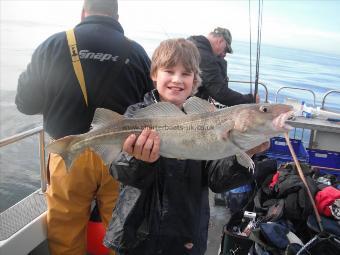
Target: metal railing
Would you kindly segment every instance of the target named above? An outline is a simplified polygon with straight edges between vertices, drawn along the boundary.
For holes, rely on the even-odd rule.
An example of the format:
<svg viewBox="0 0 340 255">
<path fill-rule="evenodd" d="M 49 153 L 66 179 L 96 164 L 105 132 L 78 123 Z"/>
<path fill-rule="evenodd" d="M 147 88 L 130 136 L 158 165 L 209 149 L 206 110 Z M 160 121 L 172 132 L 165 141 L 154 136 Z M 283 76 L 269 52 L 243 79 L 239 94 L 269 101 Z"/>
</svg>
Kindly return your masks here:
<svg viewBox="0 0 340 255">
<path fill-rule="evenodd" d="M 45 192 L 47 188 L 47 174 L 45 160 L 45 141 L 44 130 L 42 126 L 37 127 L 17 134 L 0 140 L 0 148 L 19 141 L 36 134 L 39 134 L 39 149 L 40 165 L 41 187 L 42 192 Z M 276 93 L 276 97 L 275 101 L 277 102 L 277 98 L 280 91 L 284 89 L 290 89 L 301 90 L 306 91 L 312 93 L 314 101 L 314 107 L 316 104 L 316 98 L 315 94 L 312 90 L 300 88 L 292 87 L 280 87 Z M 334 93 L 339 93 L 340 95 L 340 90 L 330 90 L 325 93 L 322 99 L 322 104 L 321 109 L 324 109 L 325 100 L 328 95 Z M 268 90 L 267 85 L 262 82 L 259 82 L 260 85 L 264 87 L 266 94 L 265 102 L 268 102 Z M 231 80 L 228 82 L 234 83 L 249 84 L 255 82 L 243 81 Z"/>
<path fill-rule="evenodd" d="M 278 98 L 279 92 L 285 89 L 298 90 L 309 92 L 313 95 L 313 107 L 316 107 L 316 96 L 314 92 L 315 91 L 309 90 L 311 89 L 306 89 L 297 87 L 293 87 L 285 86 L 284 87 L 280 87 L 277 91 L 276 93 L 275 102 L 277 102 Z"/>
<path fill-rule="evenodd" d="M 44 131 L 42 126 L 40 126 L 17 134 L 10 137 L 5 138 L 1 140 L 0 141 L 0 148 L 19 141 L 36 134 L 39 134 L 39 146 L 40 166 L 41 186 L 42 193 L 43 192 L 45 192 L 47 188 L 47 178 L 45 160 L 45 146 L 44 135 Z"/>
<path fill-rule="evenodd" d="M 267 103 L 268 101 L 268 89 L 266 84 L 262 82 L 258 82 L 258 84 L 264 87 L 265 91 L 265 101 L 263 101 Z M 234 83 L 249 84 L 253 84 L 256 82 L 246 81 L 231 80 L 227 81 L 230 83 Z"/>
<path fill-rule="evenodd" d="M 325 101 L 327 96 L 333 93 L 337 93 L 340 94 L 340 90 L 329 90 L 331 91 L 327 91 L 322 98 L 322 100 L 321 109 L 325 109 L 324 104 L 325 106 Z"/>
<path fill-rule="evenodd" d="M 280 92 L 284 90 L 298 90 L 308 92 L 312 94 L 313 98 L 313 107 L 316 107 L 316 96 L 313 90 L 296 87 L 287 86 L 283 86 L 278 89 L 275 96 L 275 102 L 278 102 L 278 97 Z M 301 141 L 303 141 L 306 130 L 303 128 L 301 128 L 301 133 L 300 131 L 301 138 L 300 136 Z M 308 138 L 309 142 L 308 140 L 309 147 L 311 147 L 313 136 L 313 134 L 311 133 Z M 297 139 L 298 128 L 294 128 L 293 138 L 296 139 Z"/>
</svg>

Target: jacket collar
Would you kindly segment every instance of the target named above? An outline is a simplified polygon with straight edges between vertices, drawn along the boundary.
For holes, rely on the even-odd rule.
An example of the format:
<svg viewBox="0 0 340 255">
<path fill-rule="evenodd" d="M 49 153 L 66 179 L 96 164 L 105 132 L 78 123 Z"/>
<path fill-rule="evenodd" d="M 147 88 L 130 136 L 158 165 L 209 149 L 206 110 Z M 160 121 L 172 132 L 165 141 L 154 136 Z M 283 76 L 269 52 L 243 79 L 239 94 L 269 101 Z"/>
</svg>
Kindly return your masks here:
<svg viewBox="0 0 340 255">
<path fill-rule="evenodd" d="M 144 95 L 144 103 L 148 104 L 147 105 L 155 103 L 160 102 L 160 100 L 158 92 L 156 89 L 153 89 L 153 90 L 149 92 Z"/>
<path fill-rule="evenodd" d="M 198 48 L 200 49 L 209 51 L 213 53 L 212 47 L 209 40 L 204 36 L 202 35 L 198 35 L 200 36 L 192 36 L 188 38 L 190 40 L 194 42 L 197 47 Z"/>
<path fill-rule="evenodd" d="M 87 17 L 82 21 L 82 22 L 77 25 L 77 27 L 82 25 L 85 24 L 105 24 L 111 26 L 116 30 L 124 34 L 124 32 L 123 28 L 119 22 L 111 17 L 107 16 L 96 15 L 92 15 Z"/>
</svg>

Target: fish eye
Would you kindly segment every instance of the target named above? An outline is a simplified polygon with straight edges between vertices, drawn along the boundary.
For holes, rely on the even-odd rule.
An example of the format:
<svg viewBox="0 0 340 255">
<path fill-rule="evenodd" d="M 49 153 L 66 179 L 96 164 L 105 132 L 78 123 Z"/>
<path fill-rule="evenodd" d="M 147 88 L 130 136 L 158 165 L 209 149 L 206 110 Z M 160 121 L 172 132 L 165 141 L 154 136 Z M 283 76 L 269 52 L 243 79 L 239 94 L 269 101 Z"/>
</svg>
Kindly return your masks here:
<svg viewBox="0 0 340 255">
<path fill-rule="evenodd" d="M 259 110 L 262 112 L 266 113 L 267 111 L 268 113 L 268 107 L 266 106 L 261 106 Z"/>
</svg>

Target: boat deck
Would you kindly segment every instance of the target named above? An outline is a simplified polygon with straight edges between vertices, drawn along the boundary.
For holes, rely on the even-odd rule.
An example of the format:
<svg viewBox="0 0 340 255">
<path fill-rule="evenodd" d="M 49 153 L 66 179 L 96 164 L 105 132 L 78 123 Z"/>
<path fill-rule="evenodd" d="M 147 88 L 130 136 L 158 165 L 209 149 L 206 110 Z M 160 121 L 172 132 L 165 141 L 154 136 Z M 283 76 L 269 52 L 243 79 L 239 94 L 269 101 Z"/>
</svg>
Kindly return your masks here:
<svg viewBox="0 0 340 255">
<path fill-rule="evenodd" d="M 306 129 L 310 129 L 312 131 L 308 147 L 310 149 L 316 149 L 340 152 L 340 122 L 335 122 L 317 118 L 311 118 L 297 117 L 293 120 L 286 121 L 288 124 L 296 128 Z"/>
<path fill-rule="evenodd" d="M 315 130 L 323 131 L 325 132 L 340 133 L 340 122 L 336 122 L 315 118 L 296 117 L 294 120 L 288 120 L 287 123 L 292 126 L 297 128 L 301 128 Z"/>
<path fill-rule="evenodd" d="M 210 215 L 210 219 L 208 231 L 208 235 L 207 250 L 205 254 L 206 255 L 218 255 L 219 248 L 221 243 L 222 234 L 224 225 L 229 221 L 230 215 L 229 210 L 225 207 L 227 206 L 215 206 L 214 199 L 214 195 L 216 194 L 210 191 L 209 193 Z"/>
<path fill-rule="evenodd" d="M 41 192 L 35 192 L 21 201 L 15 205 L 6 210 L 0 214 L 0 242 L 7 239 L 27 225 L 47 210 L 47 205 L 44 196 Z"/>
</svg>

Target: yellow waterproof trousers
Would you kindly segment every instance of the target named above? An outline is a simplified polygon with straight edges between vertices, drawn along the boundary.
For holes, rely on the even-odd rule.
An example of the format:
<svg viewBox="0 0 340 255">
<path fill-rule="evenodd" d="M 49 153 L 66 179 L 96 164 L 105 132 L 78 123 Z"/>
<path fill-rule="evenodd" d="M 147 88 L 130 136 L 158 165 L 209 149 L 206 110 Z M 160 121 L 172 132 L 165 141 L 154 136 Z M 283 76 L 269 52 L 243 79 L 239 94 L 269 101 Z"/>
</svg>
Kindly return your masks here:
<svg viewBox="0 0 340 255">
<path fill-rule="evenodd" d="M 98 207 L 103 223 L 106 229 L 111 218 L 113 208 L 119 194 L 119 183 L 111 177 L 107 168 L 99 156 L 94 153 L 90 150 L 86 150 L 76 160 L 68 173 L 63 160 L 59 155 L 54 154 L 50 154 L 49 165 L 49 186 L 46 193 L 48 207 L 47 218 L 48 242 L 51 255 L 82 255 L 86 254 L 87 224 L 90 217 L 90 212 L 91 202 L 96 198 Z M 114 254 L 113 250 L 110 254 Z"/>
</svg>

